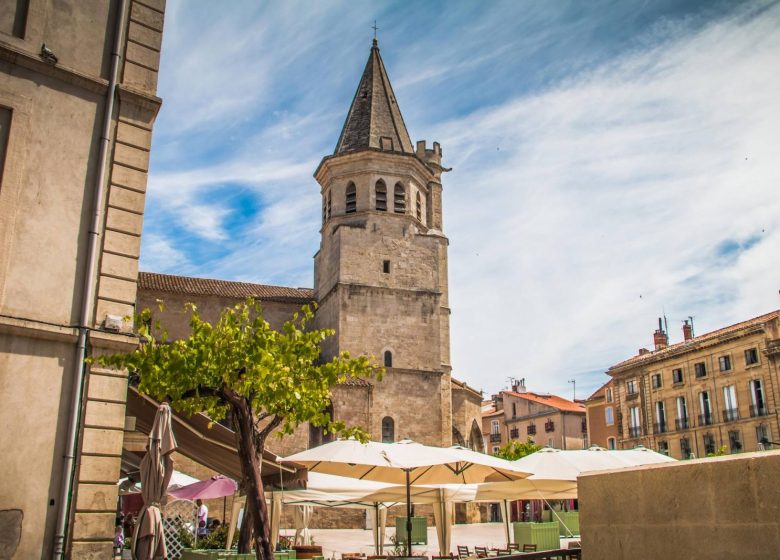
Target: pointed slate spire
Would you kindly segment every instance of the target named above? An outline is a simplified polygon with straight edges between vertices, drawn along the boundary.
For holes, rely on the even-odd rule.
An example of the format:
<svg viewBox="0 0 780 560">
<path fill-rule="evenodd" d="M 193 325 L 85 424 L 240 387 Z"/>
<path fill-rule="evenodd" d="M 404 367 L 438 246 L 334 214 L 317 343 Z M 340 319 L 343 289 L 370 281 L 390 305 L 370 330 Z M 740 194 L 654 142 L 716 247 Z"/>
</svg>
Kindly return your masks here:
<svg viewBox="0 0 780 560">
<path fill-rule="evenodd" d="M 399 152 L 414 153 L 414 149 L 406 128 L 379 51 L 377 40 L 374 39 L 370 55 L 344 125 L 334 154 L 338 155 L 353 151 L 370 148 Z"/>
</svg>

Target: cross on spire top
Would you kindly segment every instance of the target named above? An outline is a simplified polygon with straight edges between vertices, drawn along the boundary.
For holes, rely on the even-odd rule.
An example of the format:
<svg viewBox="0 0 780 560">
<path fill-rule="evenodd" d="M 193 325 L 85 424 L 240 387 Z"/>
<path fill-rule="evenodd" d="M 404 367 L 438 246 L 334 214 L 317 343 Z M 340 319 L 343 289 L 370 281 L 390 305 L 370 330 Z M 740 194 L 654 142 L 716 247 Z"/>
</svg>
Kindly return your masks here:
<svg viewBox="0 0 780 560">
<path fill-rule="evenodd" d="M 374 35 L 373 42 L 374 46 L 376 46 L 378 42 L 377 39 L 377 30 L 379 29 L 376 24 L 376 20 L 374 20 L 374 24 L 372 27 L 372 28 L 374 31 Z"/>
</svg>

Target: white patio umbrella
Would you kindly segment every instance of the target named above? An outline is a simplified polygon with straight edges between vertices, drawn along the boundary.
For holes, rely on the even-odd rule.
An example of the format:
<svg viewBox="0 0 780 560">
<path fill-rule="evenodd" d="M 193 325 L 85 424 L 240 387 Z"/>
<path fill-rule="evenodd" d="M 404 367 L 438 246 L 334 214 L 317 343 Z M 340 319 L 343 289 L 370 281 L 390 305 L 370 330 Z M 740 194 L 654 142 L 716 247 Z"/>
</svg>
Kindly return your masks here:
<svg viewBox="0 0 780 560">
<path fill-rule="evenodd" d="M 395 443 L 370 442 L 366 444 L 351 439 L 336 441 L 298 453 L 284 459 L 305 465 L 311 472 L 321 472 L 365 480 L 371 480 L 393 484 L 404 484 L 407 490 L 406 502 L 407 506 L 407 555 L 411 556 L 411 485 L 450 484 L 464 484 L 525 478 L 527 473 L 507 462 L 498 463 L 496 458 L 476 453 L 468 456 L 453 449 L 427 446 L 406 440 Z"/>
<path fill-rule="evenodd" d="M 503 501 L 506 511 L 509 500 L 528 499 L 577 499 L 577 478 L 581 473 L 603 470 L 612 470 L 650 464 L 672 462 L 676 460 L 645 448 L 630 450 L 607 450 L 595 446 L 585 450 L 562 450 L 546 448 L 513 462 L 516 467 L 532 473 L 529 477 L 518 481 L 480 484 L 477 489 L 476 501 Z M 504 519 L 507 538 L 509 538 L 509 530 L 508 517 L 505 512 Z"/>
<path fill-rule="evenodd" d="M 173 471 L 173 461 L 170 454 L 177 448 L 171 427 L 171 411 L 168 403 L 163 403 L 158 408 L 150 434 L 146 454 L 141 462 L 140 471 L 142 487 L 141 491 L 144 505 L 139 514 L 133 538 L 131 553 L 133 560 L 148 560 L 165 558 L 167 554 L 160 506 L 166 503 L 166 493 Z"/>
</svg>

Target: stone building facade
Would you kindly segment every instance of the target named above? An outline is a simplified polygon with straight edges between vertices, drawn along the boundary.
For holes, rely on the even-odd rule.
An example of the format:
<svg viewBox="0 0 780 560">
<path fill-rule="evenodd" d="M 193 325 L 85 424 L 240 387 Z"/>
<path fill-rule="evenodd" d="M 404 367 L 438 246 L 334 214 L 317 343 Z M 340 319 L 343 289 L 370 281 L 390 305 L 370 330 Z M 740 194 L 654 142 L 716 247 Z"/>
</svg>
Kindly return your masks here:
<svg viewBox="0 0 780 560">
<path fill-rule="evenodd" d="M 482 412 L 483 423 L 482 430 L 485 435 L 487 452 L 494 453 L 501 447 L 513 440 L 523 442 L 530 438 L 535 444 L 561 449 L 583 449 L 587 447 L 587 428 L 585 407 L 582 403 L 571 401 L 555 395 L 530 392 L 525 387 L 524 380 L 513 383 L 512 390 L 502 391 L 486 402 Z"/>
<path fill-rule="evenodd" d="M 315 327 L 336 330 L 322 347 L 325 360 L 347 350 L 351 355 L 370 355 L 387 370 L 383 380 L 354 380 L 333 388 L 330 412 L 335 419 L 366 428 L 375 440 L 392 442 L 407 438 L 426 444 L 441 446 L 459 444 L 484 451 L 481 429 L 481 393 L 452 378 L 449 345 L 449 311 L 447 273 L 447 240 L 442 229 L 442 151 L 438 142 L 429 148 L 424 141 L 412 145 L 375 41 L 334 153 L 325 157 L 315 172 L 322 201 L 321 244 L 314 258 L 314 290 L 140 272 L 137 309 L 150 308 L 176 339 L 188 332 L 184 303 L 195 302 L 203 319 L 215 320 L 222 309 L 253 297 L 262 304 L 267 321 L 276 329 L 304 304 L 316 302 Z M 328 438 L 318 429 L 302 424 L 291 436 L 267 441 L 271 450 L 283 456 L 323 443 Z M 158 298 L 166 303 L 162 312 L 156 310 Z"/>
<path fill-rule="evenodd" d="M 589 445 L 594 445 L 608 449 L 617 449 L 618 435 L 618 414 L 614 394 L 614 381 L 610 380 L 591 395 L 585 402 Z"/>
<path fill-rule="evenodd" d="M 631 448 L 640 444 L 679 459 L 707 456 L 724 446 L 728 453 L 766 449 L 780 440 L 780 416 L 778 412 L 778 365 L 780 353 L 780 310 L 698 336 L 694 336 L 692 325 L 687 322 L 683 325 L 683 341 L 669 346 L 668 335 L 661 327 L 654 333 L 655 350 L 641 349 L 638 355 L 611 367 L 607 372 L 613 379 L 620 447 Z"/>
<path fill-rule="evenodd" d="M 110 558 L 124 428 L 127 379 L 120 373 L 84 366 L 83 357 L 103 352 L 132 349 L 136 341 L 123 317 L 133 313 L 152 128 L 161 102 L 156 93 L 165 0 L 17 0 L 0 3 L 0 423 L 0 448 L 0 540 L 3 558 Z"/>
</svg>

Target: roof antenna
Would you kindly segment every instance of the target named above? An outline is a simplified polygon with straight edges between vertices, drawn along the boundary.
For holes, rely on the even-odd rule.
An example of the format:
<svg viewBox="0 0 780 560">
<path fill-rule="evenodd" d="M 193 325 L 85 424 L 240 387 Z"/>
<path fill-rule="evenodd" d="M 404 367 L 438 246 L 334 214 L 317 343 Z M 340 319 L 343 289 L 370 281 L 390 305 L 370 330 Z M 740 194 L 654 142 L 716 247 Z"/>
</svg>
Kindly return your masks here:
<svg viewBox="0 0 780 560">
<path fill-rule="evenodd" d="M 378 45 L 377 36 L 377 30 L 379 29 L 376 24 L 376 20 L 374 20 L 374 24 L 372 27 L 372 28 L 374 31 L 373 46 L 377 46 Z"/>
</svg>

